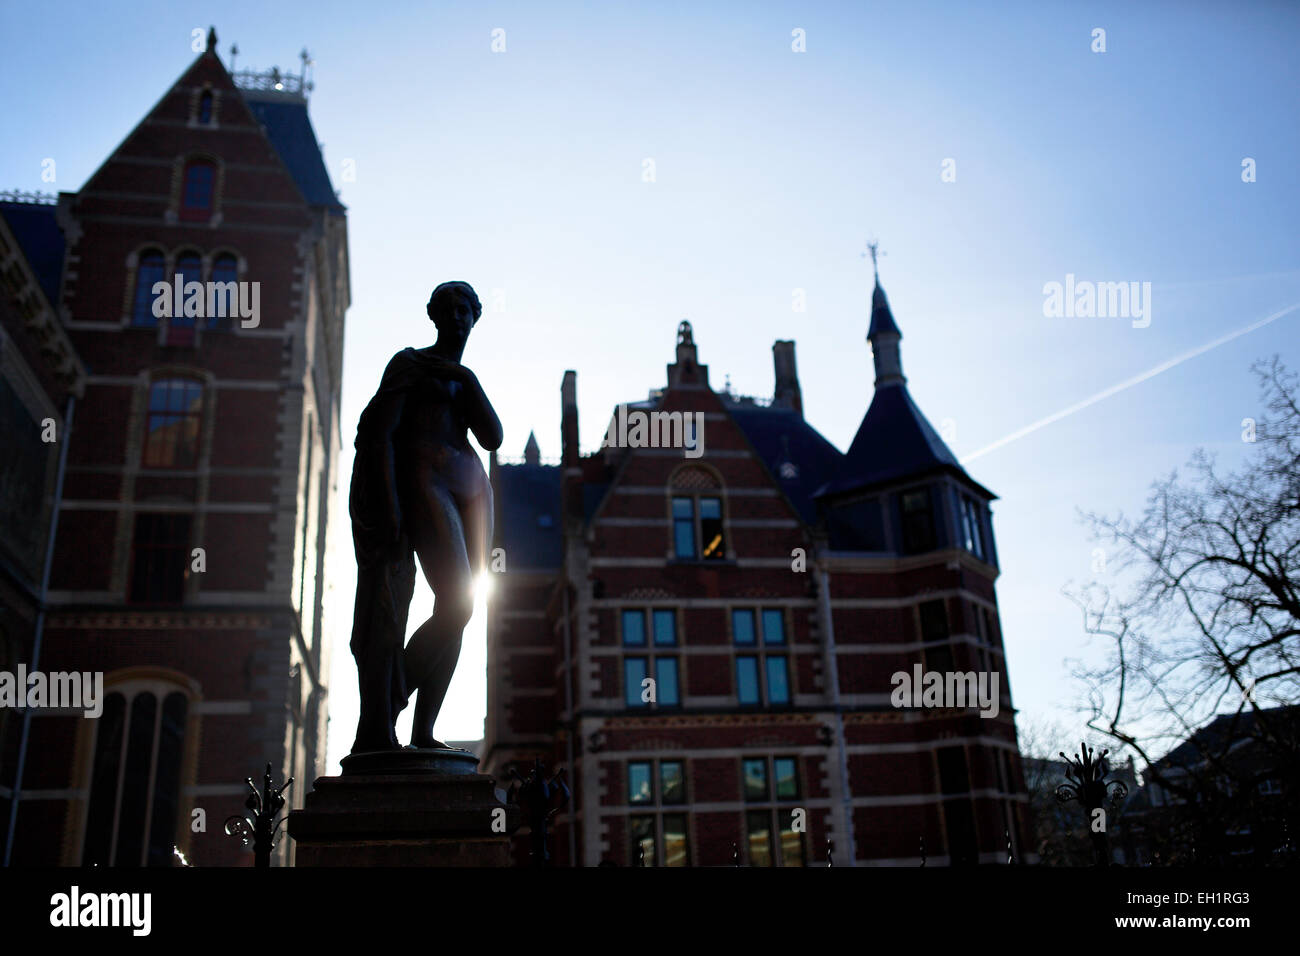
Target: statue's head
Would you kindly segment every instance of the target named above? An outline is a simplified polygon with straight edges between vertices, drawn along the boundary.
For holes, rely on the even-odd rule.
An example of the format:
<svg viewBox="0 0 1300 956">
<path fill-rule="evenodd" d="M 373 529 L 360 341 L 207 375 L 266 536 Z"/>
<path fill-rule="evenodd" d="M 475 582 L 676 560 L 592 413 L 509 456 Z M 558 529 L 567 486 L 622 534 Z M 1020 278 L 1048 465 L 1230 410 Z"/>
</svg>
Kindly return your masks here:
<svg viewBox="0 0 1300 956">
<path fill-rule="evenodd" d="M 481 316 L 482 310 L 480 300 L 470 285 L 462 281 L 449 281 L 441 284 L 434 289 L 427 307 L 427 314 L 438 330 L 440 335 L 450 335 L 461 340 L 467 339 L 470 331 Z"/>
</svg>

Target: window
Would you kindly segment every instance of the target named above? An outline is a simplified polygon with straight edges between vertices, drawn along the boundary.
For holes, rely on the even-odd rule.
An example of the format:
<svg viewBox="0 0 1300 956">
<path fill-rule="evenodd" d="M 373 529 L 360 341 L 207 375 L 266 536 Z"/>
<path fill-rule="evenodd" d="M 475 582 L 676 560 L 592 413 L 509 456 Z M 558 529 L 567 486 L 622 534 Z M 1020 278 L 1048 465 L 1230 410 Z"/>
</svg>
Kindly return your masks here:
<svg viewBox="0 0 1300 956">
<path fill-rule="evenodd" d="M 625 686 L 625 702 L 627 707 L 643 707 L 653 704 L 659 706 L 677 706 L 681 704 L 680 696 L 678 662 L 676 656 L 657 653 L 652 657 L 626 657 L 624 664 Z M 647 614 L 650 618 L 654 648 L 671 648 L 677 645 L 675 612 L 670 609 L 657 609 L 648 612 L 642 609 L 626 609 L 621 612 L 622 643 L 624 647 L 647 648 Z M 653 673 L 653 692 L 648 700 L 643 699 L 643 688 L 641 682 Z"/>
<path fill-rule="evenodd" d="M 152 383 L 149 392 L 145 436 L 141 462 L 144 468 L 177 468 L 188 469 L 196 467 L 198 458 L 198 442 L 201 424 L 203 388 L 200 382 L 190 379 L 161 379 Z"/>
<path fill-rule="evenodd" d="M 794 758 L 778 758 L 774 759 L 776 787 L 776 794 L 778 799 L 798 799 L 799 791 L 796 762 Z"/>
<path fill-rule="evenodd" d="M 982 509 L 972 497 L 961 492 L 955 492 L 958 503 L 958 520 L 959 534 L 964 548 L 978 558 L 984 561 L 986 552 L 984 543 L 983 528 L 981 515 Z"/>
<path fill-rule="evenodd" d="M 748 803 L 767 803 L 772 805 L 765 808 L 750 807 L 745 813 L 751 866 L 805 866 L 805 860 L 802 834 L 795 829 L 794 806 L 779 806 L 781 802 L 798 800 L 800 791 L 796 757 L 763 757 L 744 758 L 742 765 L 744 799 Z M 773 834 L 779 834 L 779 858 L 774 855 Z"/>
<path fill-rule="evenodd" d="M 180 219 L 190 221 L 205 221 L 210 220 L 213 208 L 215 185 L 215 164 L 206 160 L 191 160 L 184 168 L 183 176 Z"/>
<path fill-rule="evenodd" d="M 677 642 L 675 627 L 675 613 L 671 610 L 655 610 L 653 614 L 654 642 L 656 646 L 675 646 Z"/>
<path fill-rule="evenodd" d="M 664 866 L 688 866 L 689 862 L 687 816 L 681 812 L 650 813 L 641 812 L 629 817 L 629 864 L 636 866 L 643 858 L 645 866 L 654 866 L 661 858 Z M 658 760 L 658 775 L 653 761 L 632 761 L 628 763 L 628 804 L 649 810 L 679 805 L 686 803 L 684 760 Z M 656 778 L 659 784 L 657 794 L 654 788 Z"/>
<path fill-rule="evenodd" d="M 196 317 L 185 315 L 184 302 L 189 296 L 183 296 L 182 308 L 177 311 L 173 305 L 173 315 L 168 320 L 166 344 L 174 346 L 191 346 L 195 340 Z M 196 251 L 185 251 L 178 256 L 173 282 L 180 282 L 183 293 L 186 282 L 202 282 L 202 258 Z"/>
<path fill-rule="evenodd" d="M 626 610 L 622 611 L 623 641 L 624 646 L 637 647 L 642 647 L 646 646 L 645 623 L 645 616 L 643 610 Z"/>
<path fill-rule="evenodd" d="M 752 609 L 734 609 L 732 613 L 732 631 L 734 643 L 739 647 L 758 648 L 760 639 L 756 626 L 761 623 L 761 655 L 745 654 L 736 656 L 736 681 L 738 702 L 742 705 L 758 705 L 765 699 L 768 706 L 791 704 L 791 690 L 789 685 L 788 658 L 784 653 L 770 653 L 767 648 L 785 647 L 784 613 L 779 609 L 764 609 L 758 614 Z M 760 673 L 764 680 L 760 687 Z"/>
<path fill-rule="evenodd" d="M 663 824 L 664 854 L 665 867 L 685 867 L 689 865 L 687 826 L 685 814 L 666 814 L 662 816 Z"/>
<path fill-rule="evenodd" d="M 648 706 L 648 700 L 643 699 L 643 681 L 648 677 L 646 657 L 624 658 L 625 705 L 633 709 Z"/>
<path fill-rule="evenodd" d="M 180 779 L 188 701 L 182 692 L 140 688 L 107 693 L 103 713 L 96 727 L 82 864 L 105 866 L 171 866 L 180 799 Z"/>
<path fill-rule="evenodd" d="M 157 328 L 158 320 L 153 311 L 154 298 L 153 285 L 165 279 L 165 258 L 160 251 L 151 249 L 141 253 L 137 261 L 135 284 L 135 293 L 132 310 L 132 325 L 138 327 Z"/>
<path fill-rule="evenodd" d="M 217 302 L 225 303 L 226 308 L 208 311 L 224 312 L 224 315 L 208 314 L 206 329 L 216 331 L 230 331 L 232 314 L 237 307 L 238 297 L 237 286 L 233 289 L 225 284 L 238 282 L 238 264 L 235 256 L 224 254 L 216 258 L 212 266 L 211 283 L 222 283 L 221 294 L 216 297 Z M 542 517 L 548 518 L 548 523 L 543 527 L 549 527 L 549 516 L 540 516 L 539 525 Z"/>
<path fill-rule="evenodd" d="M 680 702 L 678 684 L 677 658 L 673 657 L 657 657 L 655 661 L 656 701 L 660 706 L 677 706 Z"/>
<path fill-rule="evenodd" d="M 206 126 L 212 122 L 213 106 L 213 93 L 209 90 L 205 90 L 200 97 L 198 109 L 198 122 Z"/>
<path fill-rule="evenodd" d="M 749 811 L 746 815 L 746 825 L 748 841 L 750 866 L 769 867 L 773 865 L 771 838 L 771 811 Z"/>
<path fill-rule="evenodd" d="M 190 516 L 185 514 L 142 513 L 135 516 L 130 593 L 130 600 L 136 603 L 159 604 L 181 604 L 189 569 L 189 550 Z"/>
<path fill-rule="evenodd" d="M 672 511 L 674 550 L 675 558 L 682 560 L 720 560 L 726 557 L 725 537 L 723 528 L 721 498 L 715 497 L 693 497 L 677 496 L 672 499 Z"/>
<path fill-rule="evenodd" d="M 943 600 L 933 600 L 921 603 L 919 610 L 922 640 L 926 645 L 923 650 L 926 670 L 946 673 L 955 669 L 951 646 L 946 643 L 936 645 L 932 642 L 947 641 L 950 635 L 945 604 Z"/>
<path fill-rule="evenodd" d="M 969 776 L 965 752 L 962 746 L 941 747 L 936 751 L 938 764 L 940 789 L 944 797 L 943 812 L 946 829 L 950 862 L 954 865 L 978 863 L 975 823 L 970 793 Z"/>
<path fill-rule="evenodd" d="M 672 508 L 675 556 L 680 559 L 694 559 L 696 554 L 695 545 L 694 502 L 692 498 L 675 497 L 672 502 Z"/>
<path fill-rule="evenodd" d="M 651 767 L 650 762 L 628 762 L 628 804 L 648 804 L 654 801 Z"/>
<path fill-rule="evenodd" d="M 922 488 L 904 493 L 901 497 L 901 506 L 903 525 L 903 536 L 904 552 L 910 554 L 933 550 L 936 545 L 935 533 L 929 489 Z"/>
<path fill-rule="evenodd" d="M 630 864 L 634 866 L 639 865 L 650 867 L 655 866 L 655 830 L 656 818 L 652 816 L 634 816 L 629 818 L 630 852 Z"/>
<path fill-rule="evenodd" d="M 660 789 L 661 799 L 664 804 L 680 804 L 685 802 L 685 786 L 684 765 L 681 760 L 660 761 Z"/>
</svg>

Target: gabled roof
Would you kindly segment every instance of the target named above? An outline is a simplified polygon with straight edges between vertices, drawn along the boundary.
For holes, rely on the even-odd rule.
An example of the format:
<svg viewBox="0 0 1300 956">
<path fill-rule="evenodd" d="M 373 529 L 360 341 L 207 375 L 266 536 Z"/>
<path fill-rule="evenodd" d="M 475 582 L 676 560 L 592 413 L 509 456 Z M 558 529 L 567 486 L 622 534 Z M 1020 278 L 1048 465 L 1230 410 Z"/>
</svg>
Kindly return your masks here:
<svg viewBox="0 0 1300 956">
<path fill-rule="evenodd" d="M 296 98 L 270 98 L 249 90 L 240 90 L 247 106 L 265 130 L 266 134 L 306 199 L 312 205 L 323 206 L 341 212 L 344 208 L 335 194 L 308 114 L 306 101 Z"/>
<path fill-rule="evenodd" d="M 56 220 L 56 205 L 44 203 L 0 201 L 0 211 L 51 305 L 57 308 L 64 257 L 65 241 L 64 235 Z"/>
<path fill-rule="evenodd" d="M 810 525 L 817 523 L 817 509 L 814 497 L 817 490 L 835 475 L 843 456 L 833 445 L 792 409 L 728 403 L 727 410 L 766 465 L 782 490 L 805 522 Z"/>
<path fill-rule="evenodd" d="M 498 465 L 496 477 L 496 493 L 501 506 L 500 525 L 496 530 L 497 540 L 505 550 L 509 567 L 524 569 L 554 569 L 562 566 L 563 552 L 561 497 L 561 467 L 552 465 L 524 464 L 520 465 Z"/>
</svg>

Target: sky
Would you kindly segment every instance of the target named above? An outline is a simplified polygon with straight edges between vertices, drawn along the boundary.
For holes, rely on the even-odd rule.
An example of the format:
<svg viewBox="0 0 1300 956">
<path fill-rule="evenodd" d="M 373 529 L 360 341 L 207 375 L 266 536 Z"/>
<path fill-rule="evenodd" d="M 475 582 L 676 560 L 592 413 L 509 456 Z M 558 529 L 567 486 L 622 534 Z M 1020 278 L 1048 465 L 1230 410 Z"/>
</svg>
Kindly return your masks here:
<svg viewBox="0 0 1300 956">
<path fill-rule="evenodd" d="M 773 340 L 795 339 L 806 418 L 843 451 L 871 401 L 873 371 L 865 340 L 872 278 L 864 243 L 879 239 L 881 280 L 903 334 L 902 359 L 913 397 L 979 483 L 994 491 L 1001 619 L 1018 719 L 1081 728 L 1078 688 L 1065 661 L 1096 656 L 1061 588 L 1091 579 L 1093 544 L 1078 511 L 1139 513 L 1151 483 L 1206 447 L 1231 466 L 1244 454 L 1241 419 L 1261 414 L 1251 362 L 1277 353 L 1296 366 L 1300 306 L 1300 57 L 1300 6 L 1281 3 L 736 4 L 278 3 L 0 3 L 0 100 L 11 104 L 0 137 L 0 189 L 76 190 L 190 64 L 192 31 L 215 25 L 224 62 L 237 42 L 237 68 L 296 68 L 303 46 L 314 60 L 310 111 L 332 180 L 348 210 L 352 305 L 347 315 L 337 515 L 344 516 L 356 419 L 394 351 L 433 342 L 423 303 L 442 280 L 469 280 L 486 306 L 464 356 L 497 408 L 514 456 L 534 429 L 544 457 L 559 456 L 560 377 L 576 370 L 583 451 L 596 449 L 612 406 L 663 385 L 678 322 L 688 318 L 714 387 L 770 397 Z M 344 520 L 330 550 L 327 628 L 332 636 L 330 773 L 349 748 L 355 726 L 355 671 L 347 650 L 354 569 Z M 1046 284 L 1085 281 L 1150 283 L 1150 319 L 1045 315 Z M 486 697 L 481 600 L 437 732 L 444 740 L 480 738 Z M 410 613 L 413 628 L 433 606 L 422 584 Z M 41 181 L 43 159 L 56 159 L 56 183 Z"/>
</svg>

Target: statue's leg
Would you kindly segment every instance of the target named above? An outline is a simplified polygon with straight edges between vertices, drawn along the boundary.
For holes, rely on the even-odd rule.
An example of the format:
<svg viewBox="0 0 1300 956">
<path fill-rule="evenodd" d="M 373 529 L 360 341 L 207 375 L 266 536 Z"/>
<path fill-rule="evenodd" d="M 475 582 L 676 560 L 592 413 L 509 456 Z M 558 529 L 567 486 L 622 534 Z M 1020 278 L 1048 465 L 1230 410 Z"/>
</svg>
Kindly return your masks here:
<svg viewBox="0 0 1300 956">
<path fill-rule="evenodd" d="M 418 690 L 413 722 L 412 744 L 417 747 L 440 747 L 444 745 L 432 737 L 433 725 L 441 708 L 459 656 L 462 632 L 473 611 L 473 578 L 467 552 L 464 527 L 459 510 L 450 492 L 442 488 L 430 488 L 413 512 L 408 512 L 412 542 L 435 599 L 434 614 L 416 630 L 406 648 L 405 661 L 408 683 Z"/>
</svg>

